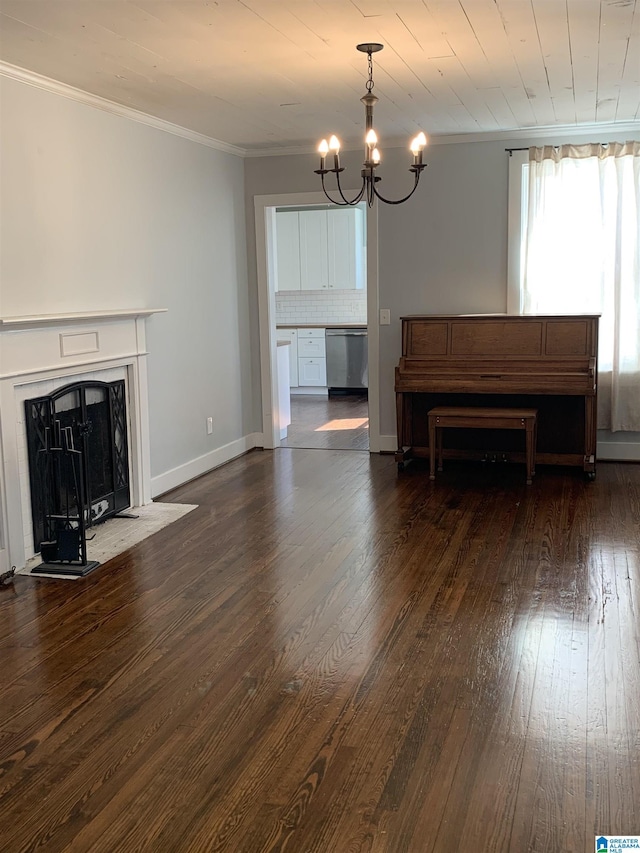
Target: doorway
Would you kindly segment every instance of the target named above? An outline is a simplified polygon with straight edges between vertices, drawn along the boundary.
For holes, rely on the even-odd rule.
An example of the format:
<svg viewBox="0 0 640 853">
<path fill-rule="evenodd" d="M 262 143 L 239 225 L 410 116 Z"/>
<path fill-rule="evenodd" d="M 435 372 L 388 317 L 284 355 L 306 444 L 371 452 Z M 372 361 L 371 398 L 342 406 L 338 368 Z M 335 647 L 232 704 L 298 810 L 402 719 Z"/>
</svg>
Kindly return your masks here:
<svg viewBox="0 0 640 853">
<path fill-rule="evenodd" d="M 366 396 L 354 394 L 340 397 L 291 395 L 291 422 L 288 426 L 286 438 L 281 439 L 281 447 L 310 449 L 352 450 L 369 451 L 369 421 L 368 400 Z"/>
<path fill-rule="evenodd" d="M 336 300 L 362 304 L 361 316 L 328 311 L 321 313 L 332 300 L 330 294 L 308 286 L 297 293 L 284 295 L 277 287 L 277 211 L 312 211 L 336 209 L 327 204 L 322 192 L 255 197 L 256 247 L 259 299 L 264 439 L 264 447 L 298 447 L 379 451 L 378 370 L 378 327 L 368 321 L 371 316 L 378 317 L 377 215 L 375 210 L 363 212 L 364 253 L 366 272 L 362 291 L 338 287 Z M 360 328 L 365 336 L 368 361 L 368 377 L 365 387 L 332 388 L 327 384 L 325 339 L 326 329 L 342 327 Z M 298 353 L 290 343 L 289 357 L 298 367 L 297 380 L 291 366 L 290 423 L 286 425 L 286 436 L 281 439 L 281 405 L 278 400 L 277 363 L 278 338 L 295 339 Z M 294 313 L 306 301 L 314 303 L 315 317 Z M 317 256 L 315 261 L 303 260 L 303 273 L 310 263 L 319 266 Z M 325 364 L 314 363 L 314 354 L 325 360 Z M 313 247 L 316 252 L 323 241 L 316 240 Z M 357 308 L 356 304 L 349 304 L 349 312 Z"/>
</svg>

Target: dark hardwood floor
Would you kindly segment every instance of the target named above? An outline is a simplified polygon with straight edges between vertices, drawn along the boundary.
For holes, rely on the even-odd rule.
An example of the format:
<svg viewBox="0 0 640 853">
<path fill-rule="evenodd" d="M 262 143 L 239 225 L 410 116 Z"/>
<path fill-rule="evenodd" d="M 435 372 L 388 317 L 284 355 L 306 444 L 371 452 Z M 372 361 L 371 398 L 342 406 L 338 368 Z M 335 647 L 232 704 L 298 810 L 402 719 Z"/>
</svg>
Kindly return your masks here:
<svg viewBox="0 0 640 853">
<path fill-rule="evenodd" d="M 350 394 L 342 396 L 291 395 L 291 412 L 292 422 L 289 426 L 287 436 L 281 443 L 281 447 L 311 449 L 356 450 L 369 450 L 368 400 L 365 395 Z"/>
<path fill-rule="evenodd" d="M 1 852 L 227 851 L 231 853 L 462 853 L 466 851 L 581 853 L 594 850 L 594 834 L 640 834 L 640 465 L 600 464 L 596 483 L 586 483 L 577 471 L 539 467 L 533 486 L 524 486 L 521 466 L 449 464 L 433 484 L 426 466 L 410 466 L 399 476 L 392 457 L 358 453 L 278 450 L 252 453 L 174 492 L 166 499 L 200 504 L 195 511 L 78 582 L 18 578 L 0 592 L 0 848 Z"/>
</svg>

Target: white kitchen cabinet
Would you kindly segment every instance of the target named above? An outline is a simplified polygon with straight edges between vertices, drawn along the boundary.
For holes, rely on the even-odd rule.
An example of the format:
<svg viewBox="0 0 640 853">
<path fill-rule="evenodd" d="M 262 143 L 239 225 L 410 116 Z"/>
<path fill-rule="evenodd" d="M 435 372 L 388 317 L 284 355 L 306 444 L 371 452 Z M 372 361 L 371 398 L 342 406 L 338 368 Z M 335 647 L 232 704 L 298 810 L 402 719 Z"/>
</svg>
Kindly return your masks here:
<svg viewBox="0 0 640 853">
<path fill-rule="evenodd" d="M 286 351 L 292 349 L 288 343 L 281 342 L 282 338 L 278 343 L 277 348 L 277 368 L 278 386 L 277 409 L 276 416 L 281 440 L 287 437 L 287 431 L 288 427 L 291 423 L 291 410 L 289 376 L 289 358 Z"/>
<path fill-rule="evenodd" d="M 326 358 L 325 341 L 324 337 L 298 337 L 298 358 L 305 357 Z"/>
<path fill-rule="evenodd" d="M 322 387 L 326 386 L 326 358 L 299 358 L 299 380 L 300 386 L 315 386 Z"/>
<path fill-rule="evenodd" d="M 299 211 L 278 211 L 276 215 L 276 257 L 275 266 L 276 278 L 275 287 L 276 291 L 289 291 L 301 289 Z"/>
<path fill-rule="evenodd" d="M 298 342 L 298 372 L 299 386 L 320 387 L 326 386 L 326 361 L 325 328 L 297 328 Z"/>
<path fill-rule="evenodd" d="M 299 383 L 298 378 L 298 333 L 296 329 L 283 329 L 279 328 L 277 331 L 277 338 L 290 341 L 290 346 L 288 347 L 289 367 L 289 383 L 290 387 L 298 387 Z"/>
<path fill-rule="evenodd" d="M 316 338 L 325 339 L 325 327 L 314 327 L 308 326 L 306 327 L 299 327 L 297 330 L 299 338 Z"/>
<path fill-rule="evenodd" d="M 363 216 L 363 210 L 350 208 L 327 211 L 328 242 L 328 289 L 358 289 L 364 287 L 365 255 L 364 251 Z"/>
<path fill-rule="evenodd" d="M 276 277 L 278 290 L 308 290 L 359 289 L 365 286 L 365 271 L 364 214 L 360 208 L 304 209 L 296 211 L 276 211 Z"/>
<path fill-rule="evenodd" d="M 299 226 L 300 238 L 299 245 L 301 290 L 319 290 L 328 288 L 328 243 L 327 210 L 322 210 L 299 211 Z"/>
<path fill-rule="evenodd" d="M 278 340 L 287 340 L 291 342 L 288 347 L 290 388 L 297 388 L 307 386 L 313 388 L 326 386 L 326 361 L 325 328 L 277 328 L 276 333 Z"/>
</svg>

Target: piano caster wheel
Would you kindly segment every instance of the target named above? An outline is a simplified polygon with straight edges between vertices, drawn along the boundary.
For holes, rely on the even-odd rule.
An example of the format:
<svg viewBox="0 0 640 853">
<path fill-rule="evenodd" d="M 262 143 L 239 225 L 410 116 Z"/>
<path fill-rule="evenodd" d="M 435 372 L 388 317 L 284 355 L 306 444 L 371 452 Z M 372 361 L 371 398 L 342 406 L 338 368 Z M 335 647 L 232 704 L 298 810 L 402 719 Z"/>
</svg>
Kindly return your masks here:
<svg viewBox="0 0 640 853">
<path fill-rule="evenodd" d="M 405 466 L 404 461 L 403 463 L 402 461 L 397 463 L 397 469 L 398 473 L 402 472 L 404 470 Z"/>
<path fill-rule="evenodd" d="M 590 483 L 591 482 L 595 481 L 596 477 L 596 473 L 595 471 L 591 471 L 587 473 L 587 479 Z"/>
</svg>

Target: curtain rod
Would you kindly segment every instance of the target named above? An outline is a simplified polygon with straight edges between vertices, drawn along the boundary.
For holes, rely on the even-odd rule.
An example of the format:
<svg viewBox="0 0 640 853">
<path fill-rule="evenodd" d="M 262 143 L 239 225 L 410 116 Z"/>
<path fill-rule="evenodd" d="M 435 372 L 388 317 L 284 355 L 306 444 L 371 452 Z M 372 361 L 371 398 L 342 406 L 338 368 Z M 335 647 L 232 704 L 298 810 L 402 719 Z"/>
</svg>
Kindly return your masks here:
<svg viewBox="0 0 640 853">
<path fill-rule="evenodd" d="M 510 157 L 513 152 L 526 151 L 530 150 L 530 147 L 519 147 L 515 148 L 505 148 L 505 152 L 508 152 Z M 552 146 L 556 151 L 561 147 L 557 145 Z M 609 143 L 605 143 L 606 146 Z"/>
<path fill-rule="evenodd" d="M 528 151 L 530 147 L 517 147 L 513 148 L 505 148 L 504 150 L 509 153 L 509 156 L 511 156 L 513 152 L 522 151 Z M 604 148 L 608 147 L 610 143 L 605 142 L 603 143 L 592 143 L 595 144 L 599 144 Z M 552 146 L 556 151 L 561 147 L 557 145 Z"/>
</svg>

